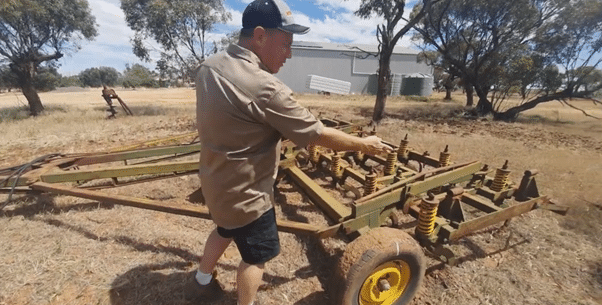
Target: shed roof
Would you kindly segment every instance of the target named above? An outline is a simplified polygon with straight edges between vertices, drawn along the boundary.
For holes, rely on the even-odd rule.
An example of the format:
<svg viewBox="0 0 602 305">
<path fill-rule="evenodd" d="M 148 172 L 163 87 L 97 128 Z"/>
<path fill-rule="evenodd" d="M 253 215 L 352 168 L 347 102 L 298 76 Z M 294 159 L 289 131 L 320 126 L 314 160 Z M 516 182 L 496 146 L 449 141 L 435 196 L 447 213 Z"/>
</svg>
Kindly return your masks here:
<svg viewBox="0 0 602 305">
<path fill-rule="evenodd" d="M 355 51 L 378 52 L 378 46 L 376 45 L 361 44 L 343 43 L 312 42 L 307 41 L 294 41 L 292 47 L 294 49 L 316 49 L 330 51 L 347 51 L 351 52 Z M 419 51 L 406 47 L 396 46 L 394 49 L 393 54 L 408 54 L 415 55 L 419 54 Z"/>
</svg>

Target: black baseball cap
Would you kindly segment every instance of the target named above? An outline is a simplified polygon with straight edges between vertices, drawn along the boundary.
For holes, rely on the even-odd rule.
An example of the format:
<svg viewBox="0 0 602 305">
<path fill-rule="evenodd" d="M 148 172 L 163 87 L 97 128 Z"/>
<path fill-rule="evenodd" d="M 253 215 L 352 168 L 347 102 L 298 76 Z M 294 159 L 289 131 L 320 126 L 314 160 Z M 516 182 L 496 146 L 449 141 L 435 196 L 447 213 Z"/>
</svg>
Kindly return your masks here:
<svg viewBox="0 0 602 305">
<path fill-rule="evenodd" d="M 251 30 L 258 26 L 266 28 L 275 28 L 294 34 L 304 34 L 309 32 L 310 28 L 295 23 L 289 7 L 283 0 L 255 0 L 248 5 L 245 10 L 242 18 L 243 30 Z"/>
</svg>

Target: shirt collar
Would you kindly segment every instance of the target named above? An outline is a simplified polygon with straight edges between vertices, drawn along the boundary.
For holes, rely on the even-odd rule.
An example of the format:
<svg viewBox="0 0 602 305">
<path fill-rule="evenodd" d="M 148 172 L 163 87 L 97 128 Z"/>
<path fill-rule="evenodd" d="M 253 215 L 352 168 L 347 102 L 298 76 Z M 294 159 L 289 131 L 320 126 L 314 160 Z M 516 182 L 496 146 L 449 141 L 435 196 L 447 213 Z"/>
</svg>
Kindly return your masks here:
<svg viewBox="0 0 602 305">
<path fill-rule="evenodd" d="M 249 63 L 256 64 L 263 70 L 269 72 L 269 71 L 266 66 L 262 63 L 259 57 L 253 52 L 243 47 L 242 47 L 235 43 L 231 43 L 228 48 L 227 51 L 231 56 L 240 58 L 249 62 Z"/>
</svg>

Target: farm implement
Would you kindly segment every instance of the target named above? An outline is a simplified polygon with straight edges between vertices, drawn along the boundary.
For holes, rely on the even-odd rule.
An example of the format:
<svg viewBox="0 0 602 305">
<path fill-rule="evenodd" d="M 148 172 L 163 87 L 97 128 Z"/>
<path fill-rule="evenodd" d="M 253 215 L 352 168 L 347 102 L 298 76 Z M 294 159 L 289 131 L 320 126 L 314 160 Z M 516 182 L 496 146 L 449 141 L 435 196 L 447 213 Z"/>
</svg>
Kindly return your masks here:
<svg viewBox="0 0 602 305">
<path fill-rule="evenodd" d="M 519 184 L 509 181 L 510 170 L 507 162 L 501 167 L 492 169 L 478 161 L 451 163 L 451 154 L 446 147 L 437 158 L 411 150 L 407 134 L 391 154 L 379 156 L 366 155 L 358 152 L 337 152 L 314 146 L 302 148 L 283 140 L 278 179 L 285 179 L 295 185 L 329 221 L 324 225 L 278 219 L 279 231 L 325 238 L 344 234 L 350 241 L 341 257 L 336 273 L 336 304 L 405 304 L 411 301 L 422 282 L 425 272 L 425 252 L 438 260 L 453 265 L 458 258 L 448 245 L 468 235 L 536 209 L 546 209 L 565 215 L 568 209 L 557 205 L 546 196 L 539 193 L 536 181 L 537 170 L 526 170 Z M 193 203 L 203 200 L 200 189 L 189 196 L 188 202 L 166 202 L 130 196 L 112 194 L 102 190 L 181 176 L 197 174 L 200 144 L 194 141 L 195 133 L 144 143 L 109 152 L 84 154 L 53 154 L 40 157 L 26 164 L 0 170 L 0 192 L 9 196 L 1 208 L 5 207 L 16 193 L 48 193 L 78 197 L 97 201 L 201 218 L 211 218 L 205 205 Z M 347 122 L 331 119 L 322 119 L 325 125 L 360 136 L 376 133 Z M 401 213 L 413 216 L 411 223 L 400 224 Z M 168 141 L 187 140 L 188 144 L 164 145 Z M 329 182 L 320 184 L 318 178 Z M 402 230 L 402 226 L 415 231 Z"/>
</svg>

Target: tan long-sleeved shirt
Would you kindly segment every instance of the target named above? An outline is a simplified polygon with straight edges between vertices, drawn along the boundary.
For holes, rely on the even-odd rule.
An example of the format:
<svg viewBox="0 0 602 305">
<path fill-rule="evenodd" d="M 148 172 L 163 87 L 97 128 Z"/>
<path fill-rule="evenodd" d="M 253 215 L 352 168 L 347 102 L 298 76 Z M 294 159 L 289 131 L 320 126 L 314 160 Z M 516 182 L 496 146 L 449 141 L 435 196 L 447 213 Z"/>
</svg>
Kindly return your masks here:
<svg viewBox="0 0 602 305">
<path fill-rule="evenodd" d="M 273 190 L 280 154 L 280 141 L 283 136 L 300 146 L 304 146 L 318 138 L 324 127 L 309 111 L 294 100 L 290 89 L 269 72 L 254 53 L 233 43 L 226 52 L 211 56 L 201 66 L 196 80 L 197 100 L 197 123 L 201 143 L 200 172 L 202 191 L 213 220 L 218 226 L 228 229 L 241 227 L 255 220 L 272 207 L 274 203 Z"/>
</svg>

